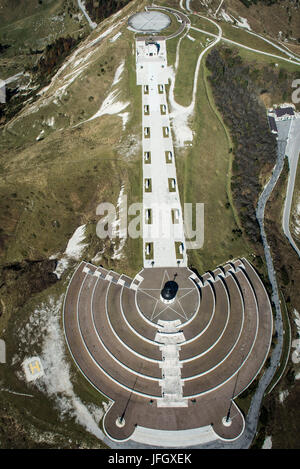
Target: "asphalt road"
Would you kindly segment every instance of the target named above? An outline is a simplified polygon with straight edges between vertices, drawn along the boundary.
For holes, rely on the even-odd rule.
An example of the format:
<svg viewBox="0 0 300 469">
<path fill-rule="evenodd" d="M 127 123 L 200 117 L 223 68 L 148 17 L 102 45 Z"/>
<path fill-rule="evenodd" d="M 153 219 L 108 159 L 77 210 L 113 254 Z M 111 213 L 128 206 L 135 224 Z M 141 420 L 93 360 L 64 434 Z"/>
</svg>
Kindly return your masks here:
<svg viewBox="0 0 300 469">
<path fill-rule="evenodd" d="M 286 196 L 283 214 L 282 223 L 283 232 L 288 239 L 291 245 L 294 249 L 300 258 L 300 251 L 293 238 L 290 231 L 290 215 L 291 207 L 293 196 L 296 176 L 299 158 L 300 146 L 300 117 L 292 121 L 289 132 L 288 141 L 285 152 L 288 157 L 289 161 L 289 176 Z"/>
</svg>

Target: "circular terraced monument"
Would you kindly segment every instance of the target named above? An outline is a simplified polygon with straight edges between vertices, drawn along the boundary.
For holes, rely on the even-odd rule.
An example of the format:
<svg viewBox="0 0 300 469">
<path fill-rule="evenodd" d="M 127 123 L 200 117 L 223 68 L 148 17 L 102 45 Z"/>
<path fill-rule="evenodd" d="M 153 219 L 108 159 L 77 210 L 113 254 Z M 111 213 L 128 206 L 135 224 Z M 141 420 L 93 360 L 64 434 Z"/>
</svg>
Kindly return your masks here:
<svg viewBox="0 0 300 469">
<path fill-rule="evenodd" d="M 163 30 L 168 27 L 171 23 L 169 16 L 163 13 L 156 11 L 146 11 L 138 13 L 131 16 L 128 21 L 129 26 L 137 32 L 152 33 L 159 32 Z"/>
<path fill-rule="evenodd" d="M 272 333 L 272 314 L 270 302 L 265 288 L 255 270 L 246 259 L 238 259 L 201 276 L 197 275 L 188 268 L 144 268 L 132 279 L 125 275 L 83 262 L 79 265 L 70 282 L 64 304 L 64 329 L 69 349 L 80 370 L 95 388 L 110 399 L 111 404 L 103 420 L 103 428 L 110 439 L 121 442 L 129 439 L 141 443 L 168 447 L 191 446 L 205 442 L 220 440 L 231 441 L 241 437 L 245 427 L 244 417 L 234 400 L 255 378 L 261 369 L 269 352 Z M 166 304 L 160 294 L 166 285 L 167 300 L 175 298 L 174 302 Z M 175 291 L 173 282 L 175 277 L 178 287 Z"/>
</svg>

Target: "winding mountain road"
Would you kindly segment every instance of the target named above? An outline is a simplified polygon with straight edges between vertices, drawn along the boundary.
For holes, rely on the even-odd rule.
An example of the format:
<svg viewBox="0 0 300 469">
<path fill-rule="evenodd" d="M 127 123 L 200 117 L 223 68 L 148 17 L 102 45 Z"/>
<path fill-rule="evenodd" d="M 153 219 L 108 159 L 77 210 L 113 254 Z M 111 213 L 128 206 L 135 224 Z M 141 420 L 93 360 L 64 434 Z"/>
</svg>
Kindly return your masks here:
<svg viewBox="0 0 300 469">
<path fill-rule="evenodd" d="M 289 162 L 289 174 L 286 197 L 285 201 L 283 214 L 282 221 L 282 225 L 283 231 L 285 235 L 288 239 L 291 245 L 296 252 L 300 259 L 300 251 L 290 231 L 290 215 L 293 196 L 298 164 L 299 159 L 300 145 L 300 118 L 292 120 L 290 127 L 289 135 L 285 153 L 288 158 Z"/>
</svg>

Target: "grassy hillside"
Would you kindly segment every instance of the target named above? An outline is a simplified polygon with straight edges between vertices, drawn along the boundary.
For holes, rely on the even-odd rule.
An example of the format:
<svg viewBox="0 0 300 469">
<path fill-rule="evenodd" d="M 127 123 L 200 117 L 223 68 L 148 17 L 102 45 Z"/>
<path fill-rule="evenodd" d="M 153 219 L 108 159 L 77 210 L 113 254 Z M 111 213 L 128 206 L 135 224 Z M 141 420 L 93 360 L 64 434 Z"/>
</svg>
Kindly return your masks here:
<svg viewBox="0 0 300 469">
<path fill-rule="evenodd" d="M 273 38 L 283 40 L 287 39 L 289 46 L 295 47 L 295 53 L 300 50 L 299 44 L 300 34 L 300 5 L 298 0 L 293 1 L 285 0 L 260 0 L 254 1 L 250 0 L 225 0 L 221 8 L 218 12 L 218 17 L 224 24 L 225 21 L 222 15 L 222 10 L 232 16 L 232 24 L 236 23 L 239 17 L 246 18 L 252 30 L 258 33 L 268 35 Z M 220 4 L 219 0 L 212 0 L 208 2 L 208 7 L 203 4 L 200 0 L 192 0 L 191 5 L 194 10 L 204 13 L 208 13 L 208 9 L 212 12 L 216 12 Z"/>
<path fill-rule="evenodd" d="M 134 64 L 126 24 L 122 21 L 111 37 L 121 28 L 122 35 L 115 44 L 106 39 L 100 46 L 85 49 L 89 41 L 78 47 L 70 58 L 70 65 L 55 77 L 46 91 L 36 103 L 27 105 L 19 115 L 2 128 L 2 145 L 6 155 L 2 157 L 0 187 L 1 195 L 1 263 L 9 264 L 26 258 L 31 260 L 47 258 L 58 252 L 63 252 L 67 242 L 76 227 L 82 222 L 95 220 L 96 207 L 102 200 L 116 203 L 121 186 L 132 177 L 131 168 L 135 168 L 134 158 L 138 147 L 140 123 L 137 115 L 131 112 L 139 97 L 135 82 Z M 122 134 L 122 119 L 115 115 L 109 115 L 78 125 L 93 116 L 111 90 L 114 76 L 125 56 L 126 65 L 118 88 L 120 101 L 130 100 L 129 115 L 126 132 Z M 73 81 L 69 77 L 81 77 Z M 88 39 L 99 36 L 99 32 Z M 87 53 L 91 58 L 87 62 Z"/>
<path fill-rule="evenodd" d="M 300 246 L 300 167 L 298 164 L 298 168 L 296 176 L 294 193 L 292 202 L 291 213 L 290 226 L 292 235 L 296 243 Z"/>
<path fill-rule="evenodd" d="M 26 67 L 30 67 L 35 64 L 48 44 L 53 43 L 56 39 L 70 35 L 75 38 L 84 37 L 89 31 L 88 24 L 79 9 L 76 0 L 43 0 L 40 2 L 37 0 L 32 0 L 29 2 L 25 0 L 1 1 L 0 32 L 0 43 L 8 47 L 0 54 L 0 62 L 1 78 L 4 79 L 24 71 Z"/>
</svg>

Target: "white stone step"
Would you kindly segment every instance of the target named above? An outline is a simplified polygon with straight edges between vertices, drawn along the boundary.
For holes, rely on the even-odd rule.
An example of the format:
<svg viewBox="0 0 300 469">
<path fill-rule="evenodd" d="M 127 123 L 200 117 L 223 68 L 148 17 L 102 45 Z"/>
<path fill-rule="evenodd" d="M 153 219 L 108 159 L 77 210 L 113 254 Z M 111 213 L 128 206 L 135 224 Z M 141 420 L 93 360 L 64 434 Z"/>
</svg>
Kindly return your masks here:
<svg viewBox="0 0 300 469">
<path fill-rule="evenodd" d="M 161 399 L 157 401 L 157 407 L 188 407 L 188 400 L 171 393 L 169 394 L 165 394 L 163 399 Z"/>
</svg>

